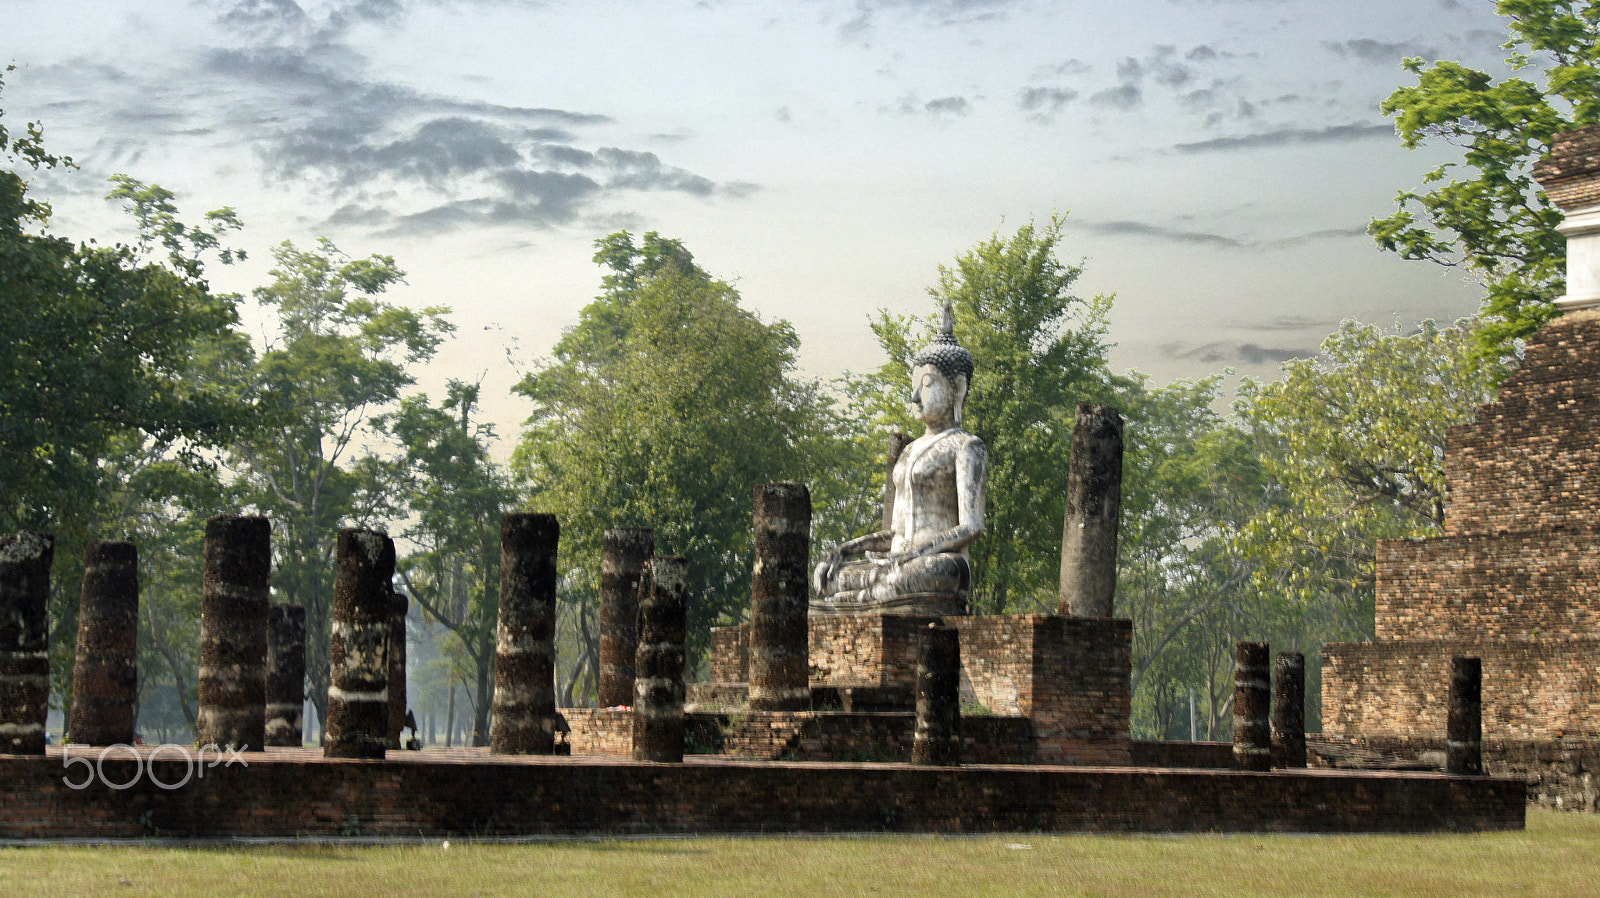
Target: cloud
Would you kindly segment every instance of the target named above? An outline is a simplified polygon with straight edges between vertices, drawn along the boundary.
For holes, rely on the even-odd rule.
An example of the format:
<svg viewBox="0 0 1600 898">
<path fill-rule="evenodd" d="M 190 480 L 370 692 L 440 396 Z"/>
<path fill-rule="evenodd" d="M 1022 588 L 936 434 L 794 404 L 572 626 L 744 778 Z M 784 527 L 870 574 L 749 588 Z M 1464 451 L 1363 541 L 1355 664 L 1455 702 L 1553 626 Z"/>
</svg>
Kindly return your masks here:
<svg viewBox="0 0 1600 898">
<path fill-rule="evenodd" d="M 970 105 L 967 99 L 963 97 L 955 96 L 934 99 L 929 101 L 925 104 L 926 111 L 935 115 L 944 115 L 963 116 L 969 113 Z"/>
<path fill-rule="evenodd" d="M 1280 363 L 1296 358 L 1310 358 L 1315 350 L 1305 349 L 1263 347 L 1253 343 L 1236 344 L 1220 341 L 1197 344 L 1170 342 L 1158 347 L 1163 356 L 1173 360 L 1196 361 L 1208 364 L 1239 362 L 1252 365 Z"/>
<path fill-rule="evenodd" d="M 1018 99 L 1018 107 L 1026 111 L 1050 113 L 1058 111 L 1078 97 L 1078 93 L 1074 90 L 1056 87 L 1038 87 L 1024 89 Z"/>
<path fill-rule="evenodd" d="M 1174 148 L 1183 153 L 1229 152 L 1252 149 L 1307 144 L 1341 143 L 1383 136 L 1393 138 L 1393 125 L 1354 122 L 1320 129 L 1304 128 L 1284 128 L 1266 132 L 1219 138 L 1196 142 L 1176 144 Z"/>
<path fill-rule="evenodd" d="M 972 110 L 972 102 L 965 97 L 959 96 L 942 97 L 924 102 L 914 92 L 903 95 L 892 105 L 879 106 L 879 112 L 901 116 L 926 115 L 936 117 L 958 117 L 968 115 Z"/>
<path fill-rule="evenodd" d="M 1341 41 L 1321 41 L 1321 47 L 1342 58 L 1352 58 L 1363 62 L 1393 66 L 1398 65 L 1401 59 L 1408 57 L 1436 58 L 1439 52 L 1434 48 L 1416 41 L 1384 42 L 1371 39 L 1353 39 Z"/>
<path fill-rule="evenodd" d="M 1102 108 L 1120 111 L 1127 111 L 1138 107 L 1142 101 L 1142 91 L 1136 84 L 1123 84 L 1116 87 L 1104 89 L 1091 95 L 1088 101 L 1093 105 Z"/>
<path fill-rule="evenodd" d="M 1266 320 L 1253 320 L 1243 323 L 1238 323 L 1233 326 L 1242 330 L 1270 332 L 1312 330 L 1320 332 L 1330 332 L 1338 323 L 1338 318 L 1316 318 L 1300 315 L 1280 315 Z"/>
<path fill-rule="evenodd" d="M 1322 241 L 1366 236 L 1365 227 L 1324 229 L 1290 237 L 1267 240 L 1256 240 L 1203 231 L 1182 229 L 1146 222 L 1130 220 L 1080 222 L 1080 226 L 1091 232 L 1111 236 L 1128 236 L 1145 238 L 1170 243 L 1209 247 L 1228 250 L 1261 250 L 1280 249 Z"/>
<path fill-rule="evenodd" d="M 840 38 L 848 42 L 865 40 L 871 36 L 879 13 L 892 12 L 938 27 L 956 26 L 1002 18 L 1010 8 L 1022 5 L 1027 0 L 855 0 L 851 16 L 839 28 Z"/>
</svg>

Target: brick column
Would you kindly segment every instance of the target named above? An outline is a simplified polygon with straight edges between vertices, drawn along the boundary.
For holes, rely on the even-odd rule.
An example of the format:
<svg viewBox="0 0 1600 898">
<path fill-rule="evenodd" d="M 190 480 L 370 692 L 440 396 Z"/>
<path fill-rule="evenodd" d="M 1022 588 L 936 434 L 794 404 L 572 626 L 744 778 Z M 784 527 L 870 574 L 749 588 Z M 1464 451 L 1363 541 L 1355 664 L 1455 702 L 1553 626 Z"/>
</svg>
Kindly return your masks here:
<svg viewBox="0 0 1600 898">
<path fill-rule="evenodd" d="M 73 685 L 73 703 L 67 732 L 73 742 L 94 745 L 132 744 L 137 694 L 137 643 L 138 597 L 137 550 L 131 542 L 96 540 L 86 547 Z"/>
<path fill-rule="evenodd" d="M 1271 733 L 1269 720 L 1271 693 L 1269 666 L 1270 648 L 1266 643 L 1239 642 L 1236 647 L 1234 705 L 1233 750 L 1235 766 L 1243 770 L 1266 771 L 1271 769 Z"/>
<path fill-rule="evenodd" d="M 388 647 L 395 552 L 392 540 L 384 534 L 370 530 L 340 529 L 336 549 L 337 563 L 331 641 L 331 668 L 324 757 L 383 759 L 388 718 Z"/>
<path fill-rule="evenodd" d="M 1119 410 L 1111 406 L 1079 403 L 1076 414 L 1063 529 L 1059 591 L 1061 614 L 1089 618 L 1111 618 L 1113 614 L 1120 507 L 1123 446 L 1123 423 Z"/>
<path fill-rule="evenodd" d="M 298 747 L 303 746 L 303 721 L 305 670 L 306 617 L 304 607 L 290 604 L 272 604 L 269 609 L 268 671 L 266 704 L 265 737 L 267 746 Z"/>
<path fill-rule="evenodd" d="M 650 560 L 639 603 L 632 759 L 642 761 L 681 762 L 683 757 L 685 688 L 684 681 L 687 586 L 687 560 L 682 557 L 658 557 Z"/>
<path fill-rule="evenodd" d="M 1305 668 L 1304 655 L 1300 653 L 1280 653 L 1274 664 L 1272 714 L 1273 744 L 1284 768 L 1305 768 L 1307 764 L 1307 752 L 1304 721 Z"/>
<path fill-rule="evenodd" d="M 201 655 L 198 677 L 197 743 L 259 752 L 264 746 L 268 639 L 267 611 L 270 601 L 271 525 L 267 517 L 220 515 L 208 519 L 205 530 L 201 622 Z"/>
<path fill-rule="evenodd" d="M 1457 656 L 1452 658 L 1447 724 L 1447 772 L 1454 775 L 1483 775 L 1481 708 L 1482 667 L 1480 658 Z"/>
<path fill-rule="evenodd" d="M 895 432 L 888 438 L 882 521 L 882 530 L 893 530 L 893 512 L 896 490 L 894 475 L 895 468 L 904 448 L 912 442 L 913 438 L 905 433 Z"/>
<path fill-rule="evenodd" d="M 602 542 L 600 593 L 600 664 L 598 705 L 602 708 L 632 705 L 634 699 L 635 657 L 637 650 L 637 610 L 644 567 L 654 552 L 653 530 L 649 528 L 612 528 L 604 532 Z"/>
<path fill-rule="evenodd" d="M 913 765 L 954 766 L 960 764 L 960 724 L 959 685 L 960 663 L 959 634 L 957 629 L 930 624 L 918 648 L 916 679 L 916 712 L 912 760 Z"/>
<path fill-rule="evenodd" d="M 22 531 L 0 540 L 0 753 L 41 755 L 45 753 L 45 732 L 49 696 L 48 605 L 54 536 L 34 531 Z"/>
<path fill-rule="evenodd" d="M 771 483 L 756 485 L 754 501 L 754 535 L 753 596 L 749 652 L 748 705 L 751 711 L 803 711 L 811 709 L 808 642 L 808 588 L 811 505 L 808 487 L 798 483 Z"/>
<path fill-rule="evenodd" d="M 554 514 L 506 514 L 502 519 L 501 597 L 499 607 L 491 752 L 495 754 L 553 754 L 556 720 L 554 672 L 555 655 L 554 644 L 559 524 Z"/>
<path fill-rule="evenodd" d="M 387 684 L 388 698 L 388 715 L 386 731 L 386 741 L 390 749 L 399 749 L 407 711 L 406 652 L 407 629 L 406 624 L 409 602 L 406 595 L 395 591 L 391 597 Z"/>
</svg>

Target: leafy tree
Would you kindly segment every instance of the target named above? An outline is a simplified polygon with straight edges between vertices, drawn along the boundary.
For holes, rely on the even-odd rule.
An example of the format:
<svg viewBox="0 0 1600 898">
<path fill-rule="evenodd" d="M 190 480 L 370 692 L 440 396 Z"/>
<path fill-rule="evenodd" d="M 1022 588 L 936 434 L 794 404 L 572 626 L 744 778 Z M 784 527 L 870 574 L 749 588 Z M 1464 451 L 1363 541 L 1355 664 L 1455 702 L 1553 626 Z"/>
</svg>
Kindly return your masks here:
<svg viewBox="0 0 1600 898">
<path fill-rule="evenodd" d="M 1080 298 L 1069 293 L 1082 268 L 1061 263 L 1056 254 L 1065 220 L 1058 216 L 1042 227 L 1026 224 L 1010 237 L 995 234 L 958 258 L 953 268 L 940 267 L 939 283 L 929 291 L 937 309 L 950 299 L 955 311 L 956 337 L 973 354 L 977 367 L 964 408 L 964 427 L 984 440 L 990 457 L 985 531 L 971 547 L 975 579 L 968 602 L 974 613 L 1056 610 L 1060 537 L 1065 501 L 1065 475 L 1077 402 L 1109 395 L 1104 336 L 1111 297 Z M 885 435 L 895 429 L 917 433 L 905 408 L 911 356 L 937 332 L 934 316 L 918 321 L 881 312 L 871 325 L 889 359 L 875 371 L 852 379 L 849 387 L 859 415 Z"/>
<path fill-rule="evenodd" d="M 1530 177 L 1533 163 L 1549 152 L 1554 134 L 1600 120 L 1600 4 L 1588 0 L 1498 0 L 1497 10 L 1508 19 L 1510 62 L 1516 71 L 1534 74 L 1534 81 L 1515 76 L 1503 80 L 1448 60 L 1428 66 L 1418 57 L 1404 60 L 1403 67 L 1417 77 L 1416 85 L 1398 88 L 1382 105 L 1383 114 L 1394 117 L 1403 145 L 1411 149 L 1437 139 L 1464 148 L 1463 162 L 1444 164 L 1425 175 L 1423 188 L 1399 192 L 1397 212 L 1372 222 L 1369 229 L 1380 245 L 1409 259 L 1423 259 L 1462 268 L 1483 281 L 1488 293 L 1482 313 L 1489 319 L 1478 335 L 1483 352 L 1497 357 L 1507 352 L 1510 341 L 1529 335 L 1556 314 L 1550 302 L 1564 287 L 1565 240 L 1555 229 L 1562 219 Z"/>
<path fill-rule="evenodd" d="M 500 519 L 517 499 L 506 476 L 489 455 L 494 436 L 493 427 L 472 421 L 479 397 L 479 385 L 451 380 L 443 404 L 432 407 L 425 394 L 405 397 L 396 411 L 379 417 L 373 422 L 402 445 L 402 456 L 385 470 L 385 480 L 392 484 L 410 523 L 403 535 L 418 547 L 404 558 L 397 569 L 407 591 L 426 613 L 454 635 L 467 662 L 474 693 L 468 698 L 474 709 L 473 745 L 487 745 L 492 698 L 500 576 Z"/>
<path fill-rule="evenodd" d="M 303 250 L 286 241 L 274 250 L 273 283 L 255 290 L 256 301 L 276 312 L 280 330 L 277 340 L 241 371 L 242 386 L 258 403 L 267 424 L 256 436 L 229 446 L 241 505 L 253 505 L 274 519 L 275 590 L 285 601 L 305 605 L 307 616 L 307 672 L 319 719 L 325 722 L 333 550 L 338 527 L 376 525 L 390 510 L 393 494 L 379 478 L 382 468 L 374 458 L 351 459 L 370 417 L 398 400 L 402 390 L 414 381 L 410 369 L 430 358 L 452 328 L 441 306 L 415 310 L 374 299 L 404 276 L 391 257 L 379 255 L 353 260 L 324 237 L 313 250 Z"/>
<path fill-rule="evenodd" d="M 1376 539 L 1433 535 L 1441 532 L 1445 510 L 1444 452 L 1448 427 L 1472 420 L 1478 406 L 1493 399 L 1500 365 L 1474 351 L 1482 335 L 1478 325 L 1466 321 L 1442 330 L 1429 320 L 1413 335 L 1388 334 L 1374 326 L 1347 321 L 1322 344 L 1320 359 L 1286 362 L 1282 379 L 1267 386 L 1245 381 L 1236 410 L 1261 440 L 1264 467 L 1285 497 L 1252 520 L 1240 535 L 1242 550 L 1259 560 L 1284 592 L 1308 604 L 1336 597 L 1349 633 L 1371 635 Z"/>
<path fill-rule="evenodd" d="M 572 637 L 591 663 L 597 656 L 593 609 L 597 588 L 601 534 L 613 526 L 653 526 L 658 554 L 684 554 L 690 563 L 690 653 L 703 652 L 711 625 L 736 622 L 749 606 L 753 486 L 764 481 L 809 480 L 818 488 L 822 477 L 807 477 L 828 454 L 814 449 L 833 444 L 836 422 L 819 387 L 794 375 L 797 336 L 787 322 L 766 323 L 742 306 L 736 289 L 704 272 L 681 242 L 648 232 L 637 245 L 626 231 L 597 240 L 596 262 L 608 268 L 601 293 L 555 347 L 553 362 L 526 377 L 515 389 L 535 404 L 513 459 L 514 468 L 530 487 L 532 509 L 557 514 L 562 526 L 563 599 Z"/>
</svg>

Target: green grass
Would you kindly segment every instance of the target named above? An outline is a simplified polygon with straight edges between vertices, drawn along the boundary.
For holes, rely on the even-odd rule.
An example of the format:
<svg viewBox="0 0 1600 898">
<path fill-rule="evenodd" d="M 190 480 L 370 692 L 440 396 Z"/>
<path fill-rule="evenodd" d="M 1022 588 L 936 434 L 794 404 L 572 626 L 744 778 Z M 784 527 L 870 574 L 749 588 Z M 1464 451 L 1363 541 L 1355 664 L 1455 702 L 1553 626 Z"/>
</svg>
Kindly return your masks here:
<svg viewBox="0 0 1600 898">
<path fill-rule="evenodd" d="M 858 838 L 723 838 L 541 843 L 520 845 L 280 846 L 239 848 L 39 847 L 0 849 L 0 896 L 41 895 L 202 896 L 324 895 L 338 896 L 597 895 L 702 896 L 834 895 L 999 896 L 1025 895 L 1198 896 L 1509 895 L 1572 896 L 1600 894 L 1600 816 L 1530 812 L 1526 832 L 1431 836 L 1136 836 L 1016 835 L 957 838 L 897 836 Z"/>
</svg>

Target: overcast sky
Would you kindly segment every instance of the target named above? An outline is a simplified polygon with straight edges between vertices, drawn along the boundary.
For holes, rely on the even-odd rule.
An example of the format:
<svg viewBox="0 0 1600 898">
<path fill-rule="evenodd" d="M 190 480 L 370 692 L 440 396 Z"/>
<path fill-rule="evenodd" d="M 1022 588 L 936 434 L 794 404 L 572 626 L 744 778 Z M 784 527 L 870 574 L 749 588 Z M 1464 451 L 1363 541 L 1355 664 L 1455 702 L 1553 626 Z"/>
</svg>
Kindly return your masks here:
<svg viewBox="0 0 1600 898">
<path fill-rule="evenodd" d="M 1379 252 L 1363 228 L 1449 150 L 1403 151 L 1377 105 L 1408 77 L 1402 57 L 1451 58 L 1500 72 L 1505 28 L 1488 0 L 1136 0 L 1094 3 L 1035 0 L 333 0 L 76 0 L 68 15 L 57 0 L 0 0 L 0 63 L 17 63 L 0 100 L 10 127 L 41 119 L 50 150 L 74 156 L 82 171 L 37 179 L 66 236 L 127 239 L 126 219 L 101 199 L 115 171 L 172 188 L 190 217 L 226 204 L 240 211 L 252 262 L 212 273 L 215 286 L 243 291 L 264 282 L 271 245 L 329 235 L 349 254 L 390 253 L 409 274 L 395 301 L 452 306 L 459 333 L 420 380 L 437 397 L 446 378 L 483 379 L 488 407 L 508 437 L 527 409 L 505 390 L 553 345 L 599 288 L 592 241 L 618 228 L 676 236 L 766 320 L 789 319 L 800 332 L 804 371 L 823 378 L 881 363 L 867 320 L 875 308 L 924 313 L 938 267 L 998 230 L 1068 212 L 1064 259 L 1085 264 L 1080 293 L 1114 292 L 1112 364 L 1148 372 L 1156 383 L 1230 368 L 1270 379 L 1283 359 L 1306 355 L 1345 317 L 1401 326 L 1473 313 L 1481 291 L 1455 273 Z"/>
</svg>

